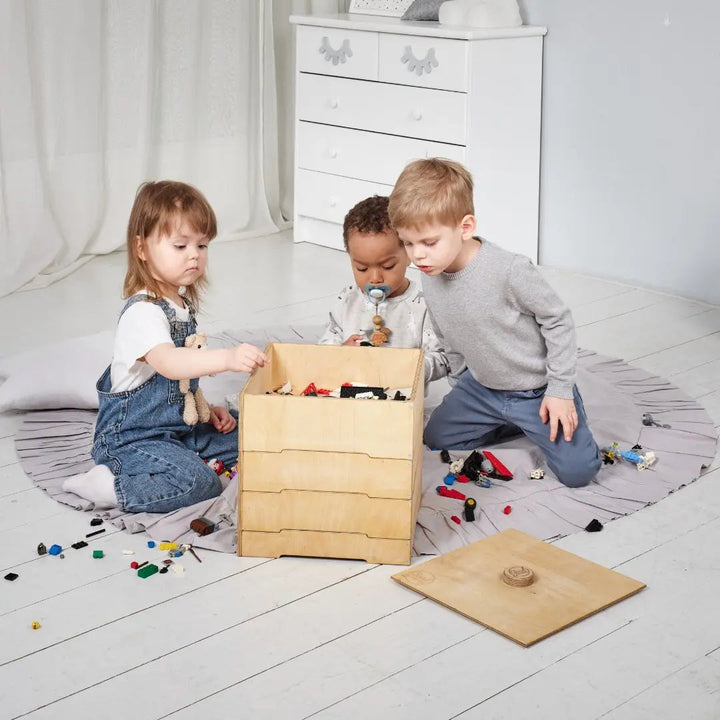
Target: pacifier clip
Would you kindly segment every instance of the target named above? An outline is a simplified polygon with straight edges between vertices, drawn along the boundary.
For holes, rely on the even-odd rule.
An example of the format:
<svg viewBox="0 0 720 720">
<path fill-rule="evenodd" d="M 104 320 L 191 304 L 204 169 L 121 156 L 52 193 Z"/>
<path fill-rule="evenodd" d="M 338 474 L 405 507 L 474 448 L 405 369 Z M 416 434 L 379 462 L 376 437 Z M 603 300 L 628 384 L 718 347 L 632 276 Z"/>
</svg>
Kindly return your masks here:
<svg viewBox="0 0 720 720">
<path fill-rule="evenodd" d="M 378 310 L 379 304 L 386 299 L 391 290 L 390 286 L 384 285 L 377 286 L 370 284 L 365 284 L 365 291 L 369 298 L 375 305 L 375 313 L 372 320 L 375 329 L 370 336 L 370 342 L 373 346 L 378 347 L 387 342 L 392 331 L 383 325 L 384 321 Z"/>
</svg>

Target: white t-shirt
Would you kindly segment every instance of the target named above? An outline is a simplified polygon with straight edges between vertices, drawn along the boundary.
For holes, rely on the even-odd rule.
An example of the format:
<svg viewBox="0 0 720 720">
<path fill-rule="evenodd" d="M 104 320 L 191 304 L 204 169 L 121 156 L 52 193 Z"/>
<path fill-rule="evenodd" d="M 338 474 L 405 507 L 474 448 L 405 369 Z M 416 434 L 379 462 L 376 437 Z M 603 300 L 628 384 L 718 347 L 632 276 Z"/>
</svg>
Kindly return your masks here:
<svg viewBox="0 0 720 720">
<path fill-rule="evenodd" d="M 153 302 L 137 301 L 122 314 L 118 323 L 114 343 L 113 358 L 111 364 L 111 393 L 128 391 L 138 387 L 157 373 L 146 361 L 138 359 L 160 344 L 173 343 L 168 319 L 162 309 Z M 180 307 L 171 300 L 164 298 L 175 312 L 179 321 L 188 321 L 191 313 L 187 307 Z"/>
</svg>

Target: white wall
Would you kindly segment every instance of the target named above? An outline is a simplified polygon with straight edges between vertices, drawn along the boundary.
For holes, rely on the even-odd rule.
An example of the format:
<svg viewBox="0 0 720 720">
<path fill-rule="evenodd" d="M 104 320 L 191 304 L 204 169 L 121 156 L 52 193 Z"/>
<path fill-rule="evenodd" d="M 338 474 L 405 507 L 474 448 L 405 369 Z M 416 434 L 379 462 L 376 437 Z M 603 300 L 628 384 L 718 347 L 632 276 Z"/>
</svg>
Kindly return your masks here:
<svg viewBox="0 0 720 720">
<path fill-rule="evenodd" d="M 715 0 L 520 0 L 525 23 L 547 25 L 544 71 L 540 262 L 641 285 L 720 304 L 720 3 Z"/>
</svg>

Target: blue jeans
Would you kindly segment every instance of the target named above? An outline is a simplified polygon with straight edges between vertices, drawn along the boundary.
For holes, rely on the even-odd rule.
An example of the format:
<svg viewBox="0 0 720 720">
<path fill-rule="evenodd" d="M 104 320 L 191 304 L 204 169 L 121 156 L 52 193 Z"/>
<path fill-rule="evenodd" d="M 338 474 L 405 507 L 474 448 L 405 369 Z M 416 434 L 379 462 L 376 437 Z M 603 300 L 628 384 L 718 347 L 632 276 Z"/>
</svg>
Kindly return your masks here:
<svg viewBox="0 0 720 720">
<path fill-rule="evenodd" d="M 588 484 L 596 475 L 602 464 L 600 452 L 589 428 L 582 400 L 577 388 L 573 390 L 578 419 L 578 426 L 570 442 L 565 442 L 560 429 L 554 443 L 549 440 L 549 424 L 543 424 L 538 413 L 545 393 L 545 387 L 527 391 L 498 391 L 487 388 L 476 381 L 466 370 L 432 415 L 424 431 L 424 443 L 431 448 L 470 450 L 495 443 L 514 426 L 532 440 L 544 453 L 549 467 L 562 483 L 569 487 L 581 487 Z"/>
<path fill-rule="evenodd" d="M 211 424 L 186 425 L 182 417 L 185 396 L 180 393 L 178 381 L 168 379 L 157 373 L 139 387 L 129 391 L 112 393 L 109 366 L 98 381 L 99 410 L 92 452 L 95 463 L 108 466 L 115 476 L 115 491 L 119 506 L 127 512 L 167 512 L 218 496 L 223 488 L 216 474 L 202 459 L 219 458 L 228 468 L 237 462 L 238 438 L 236 431 L 221 435 Z M 171 307 L 162 301 L 156 301 L 168 318 L 172 340 L 180 348 L 188 334 L 195 332 L 194 316 L 188 321 L 178 321 Z M 199 386 L 196 379 L 189 385 L 193 391 Z M 132 297 L 122 312 L 138 299 Z"/>
</svg>

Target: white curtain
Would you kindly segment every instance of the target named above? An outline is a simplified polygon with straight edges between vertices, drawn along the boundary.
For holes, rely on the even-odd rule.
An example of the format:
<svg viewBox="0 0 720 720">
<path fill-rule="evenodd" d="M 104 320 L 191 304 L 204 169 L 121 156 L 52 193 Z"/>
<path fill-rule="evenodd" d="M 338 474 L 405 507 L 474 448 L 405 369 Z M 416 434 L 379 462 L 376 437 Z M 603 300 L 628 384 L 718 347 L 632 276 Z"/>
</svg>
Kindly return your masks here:
<svg viewBox="0 0 720 720">
<path fill-rule="evenodd" d="M 40 286 L 68 273 L 87 258 L 122 247 L 130 207 L 138 184 L 147 179 L 171 178 L 193 183 L 205 193 L 217 213 L 221 237 L 271 233 L 291 217 L 293 32 L 288 20 L 289 14 L 345 10 L 344 0 L 1 0 L 0 13 L 0 296 L 18 288 Z"/>
</svg>

